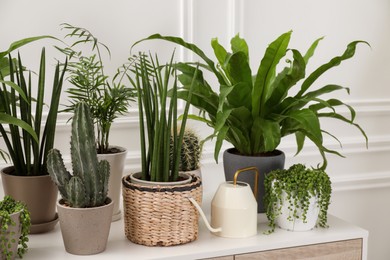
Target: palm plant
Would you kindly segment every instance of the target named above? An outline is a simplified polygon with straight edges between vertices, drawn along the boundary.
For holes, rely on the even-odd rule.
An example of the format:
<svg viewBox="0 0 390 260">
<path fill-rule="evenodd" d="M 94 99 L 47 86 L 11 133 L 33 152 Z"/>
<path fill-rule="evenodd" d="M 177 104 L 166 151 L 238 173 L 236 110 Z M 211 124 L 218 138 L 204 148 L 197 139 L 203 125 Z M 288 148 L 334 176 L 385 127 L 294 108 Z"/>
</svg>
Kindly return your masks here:
<svg viewBox="0 0 390 260">
<path fill-rule="evenodd" d="M 65 23 L 61 25 L 63 29 L 70 31 L 65 37 L 74 38 L 74 42 L 68 47 L 63 48 L 57 47 L 57 49 L 68 56 L 69 60 L 68 66 L 69 82 L 73 85 L 67 91 L 70 99 L 70 103 L 64 111 L 67 112 L 73 112 L 76 105 L 80 102 L 85 102 L 90 108 L 96 133 L 96 144 L 98 153 L 109 153 L 109 136 L 112 123 L 119 116 L 127 112 L 128 105 L 134 98 L 136 94 L 134 90 L 125 86 L 122 82 L 124 78 L 127 78 L 127 70 L 131 67 L 132 60 L 120 67 L 110 83 L 104 69 L 101 47 L 110 55 L 110 51 L 108 47 L 99 41 L 91 32 L 84 28 L 73 26 Z M 81 51 L 74 50 L 82 44 L 87 44 L 91 45 L 91 54 L 85 54 Z"/>
<path fill-rule="evenodd" d="M 220 86 L 219 92 L 215 92 L 204 78 L 202 73 L 198 72 L 192 98 L 190 103 L 202 111 L 202 116 L 193 115 L 189 117 L 205 122 L 214 129 L 214 133 L 206 139 L 216 138 L 214 157 L 217 162 L 223 140 L 230 142 L 241 155 L 258 155 L 274 151 L 280 143 L 282 137 L 295 133 L 297 148 L 297 154 L 302 150 L 306 138 L 310 139 L 317 147 L 323 159 L 322 169 L 326 167 L 327 163 L 326 154 L 330 153 L 342 156 L 339 152 L 329 149 L 323 145 L 323 133 L 339 141 L 335 136 L 321 127 L 319 118 L 327 118 L 340 120 L 357 128 L 368 142 L 367 136 L 361 127 L 354 122 L 356 111 L 349 105 L 336 98 L 324 99 L 320 97 L 337 91 L 344 90 L 349 94 L 349 89 L 335 84 L 329 84 L 311 91 L 317 79 L 330 69 L 339 65 L 342 61 L 352 58 L 359 43 L 367 43 L 363 41 L 350 42 L 342 55 L 334 57 L 328 62 L 320 66 L 306 77 L 306 67 L 316 48 L 322 38 L 316 39 L 303 56 L 300 51 L 288 47 L 292 32 L 290 31 L 281 35 L 268 46 L 257 70 L 256 75 L 252 73 L 249 63 L 249 49 L 246 41 L 237 35 L 231 39 L 231 53 L 221 46 L 216 38 L 210 42 L 218 62 L 217 66 L 200 48 L 177 37 L 155 34 L 136 42 L 133 46 L 145 40 L 159 39 L 175 43 L 193 51 L 205 62 L 200 66 L 210 71 L 216 78 Z M 175 67 L 181 72 L 179 78 L 184 87 L 178 90 L 178 97 L 184 99 L 188 96 L 190 79 L 194 78 L 194 63 L 180 63 Z M 345 106 L 350 111 L 350 117 L 346 117 L 336 111 L 336 108 Z M 282 58 L 289 54 L 293 57 L 281 63 Z M 295 85 L 298 89 L 294 95 L 289 94 Z M 283 64 L 284 69 L 277 71 Z M 302 80 L 300 87 L 296 84 Z"/>
<path fill-rule="evenodd" d="M 9 66 L 9 74 L 6 78 L 0 73 L 0 80 L 1 86 L 0 93 L 1 109 L 2 117 L 7 120 L 1 121 L 0 132 L 3 138 L 15 170 L 14 175 L 47 175 L 46 160 L 48 151 L 53 148 L 57 118 L 59 103 L 67 62 L 65 60 L 64 69 L 62 72 L 58 63 L 56 67 L 53 82 L 48 114 L 42 129 L 43 117 L 44 99 L 46 64 L 45 51 L 44 47 L 41 52 L 37 88 L 37 95 L 33 96 L 32 85 L 32 72 L 30 71 L 26 77 L 20 53 L 16 61 L 9 54 L 8 58 Z"/>
<path fill-rule="evenodd" d="M 178 102 L 177 92 L 178 86 L 177 75 L 173 61 L 174 53 L 172 56 L 170 62 L 161 67 L 157 56 L 153 57 L 141 53 L 138 57 L 133 69 L 135 75 L 135 79 L 131 79 L 133 86 L 137 89 L 138 97 L 140 132 L 142 171 L 142 180 L 169 182 L 167 181 L 177 181 L 179 177 L 179 165 L 182 142 L 189 109 L 190 102 L 186 102 L 183 114 L 181 116 L 181 123 L 179 127 L 177 123 L 178 113 Z M 190 86 L 187 99 L 191 101 L 192 89 Z M 174 156 L 169 156 L 171 152 Z M 170 100 L 168 95 L 170 91 Z"/>
</svg>

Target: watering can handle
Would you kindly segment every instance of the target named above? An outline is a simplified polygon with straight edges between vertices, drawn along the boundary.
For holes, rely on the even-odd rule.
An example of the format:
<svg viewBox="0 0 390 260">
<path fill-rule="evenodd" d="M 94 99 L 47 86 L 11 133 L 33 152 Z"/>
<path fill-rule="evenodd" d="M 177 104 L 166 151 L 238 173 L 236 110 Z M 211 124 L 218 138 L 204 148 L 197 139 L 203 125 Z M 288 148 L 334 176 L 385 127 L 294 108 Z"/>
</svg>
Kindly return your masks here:
<svg viewBox="0 0 390 260">
<path fill-rule="evenodd" d="M 255 171 L 255 180 L 253 193 L 257 201 L 258 184 L 259 172 L 257 168 L 257 167 L 252 166 L 254 167 L 248 167 L 237 170 L 234 175 L 233 180 L 233 185 L 237 185 L 237 179 L 239 174 L 246 171 Z"/>
<path fill-rule="evenodd" d="M 209 231 L 214 233 L 215 232 L 221 232 L 222 230 L 222 228 L 221 227 L 217 228 L 213 228 L 209 223 L 203 211 L 197 202 L 192 197 L 188 197 L 188 199 L 195 207 L 198 211 L 202 218 L 205 224 Z"/>
</svg>

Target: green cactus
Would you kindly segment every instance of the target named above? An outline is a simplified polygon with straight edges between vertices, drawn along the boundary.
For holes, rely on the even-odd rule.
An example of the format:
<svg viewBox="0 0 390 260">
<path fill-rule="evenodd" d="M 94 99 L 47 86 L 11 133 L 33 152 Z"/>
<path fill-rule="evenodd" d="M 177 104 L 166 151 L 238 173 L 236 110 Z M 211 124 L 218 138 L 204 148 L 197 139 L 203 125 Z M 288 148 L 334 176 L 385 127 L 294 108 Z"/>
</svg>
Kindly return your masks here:
<svg viewBox="0 0 390 260">
<path fill-rule="evenodd" d="M 108 189 L 108 182 L 110 171 L 110 167 L 107 160 L 98 161 L 95 143 L 94 129 L 89 109 L 85 103 L 81 102 L 75 107 L 72 123 L 71 148 L 71 153 L 73 176 L 66 169 L 61 154 L 58 150 L 53 149 L 48 153 L 47 165 L 48 171 L 52 179 L 58 187 L 62 197 L 71 207 L 83 208 L 84 207 L 95 207 L 104 205 L 107 197 Z"/>
<path fill-rule="evenodd" d="M 195 132 L 193 130 L 186 128 L 184 132 L 182 144 L 181 149 L 179 165 L 179 171 L 191 171 L 195 170 L 200 167 L 199 166 L 200 159 L 201 155 L 201 147 L 199 138 Z M 169 156 L 172 156 L 172 148 Z M 171 140 L 171 149 L 172 147 L 173 146 L 172 142 L 172 138 Z"/>
</svg>

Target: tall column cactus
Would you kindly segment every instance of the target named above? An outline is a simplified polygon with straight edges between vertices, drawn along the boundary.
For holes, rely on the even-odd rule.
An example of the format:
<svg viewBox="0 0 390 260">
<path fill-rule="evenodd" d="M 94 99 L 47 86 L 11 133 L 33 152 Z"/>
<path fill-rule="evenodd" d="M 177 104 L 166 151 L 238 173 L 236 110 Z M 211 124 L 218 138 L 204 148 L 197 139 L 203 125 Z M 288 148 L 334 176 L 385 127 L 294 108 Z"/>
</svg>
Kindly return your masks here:
<svg viewBox="0 0 390 260">
<path fill-rule="evenodd" d="M 95 143 L 94 129 L 89 109 L 85 103 L 81 102 L 75 107 L 72 123 L 71 148 L 71 153 L 73 176 L 66 169 L 61 154 L 57 149 L 52 149 L 48 155 L 47 166 L 49 174 L 58 187 L 62 197 L 70 206 L 79 208 L 86 207 L 95 207 L 103 205 L 107 197 L 108 189 L 108 182 L 110 170 L 108 161 L 104 160 L 98 161 Z"/>
</svg>

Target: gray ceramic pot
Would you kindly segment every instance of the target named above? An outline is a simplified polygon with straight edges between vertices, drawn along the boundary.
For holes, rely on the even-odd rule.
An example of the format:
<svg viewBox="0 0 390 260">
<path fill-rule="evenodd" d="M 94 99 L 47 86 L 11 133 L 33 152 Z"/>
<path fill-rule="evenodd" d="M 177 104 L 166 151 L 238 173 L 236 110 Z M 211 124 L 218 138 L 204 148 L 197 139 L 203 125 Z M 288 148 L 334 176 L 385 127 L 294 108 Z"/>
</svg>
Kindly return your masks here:
<svg viewBox="0 0 390 260">
<path fill-rule="evenodd" d="M 99 253 L 104 251 L 106 247 L 110 229 L 114 203 L 109 199 L 108 204 L 99 207 L 87 208 L 74 208 L 64 205 L 62 198 L 57 204 L 58 215 L 59 215 L 61 231 L 65 248 L 68 253 L 79 255 L 90 255 Z"/>
<path fill-rule="evenodd" d="M 223 158 L 224 171 L 225 175 L 226 181 L 232 181 L 234 175 L 236 171 L 243 168 L 255 166 L 259 171 L 260 175 L 258 181 L 258 190 L 257 195 L 258 209 L 258 213 L 264 213 L 265 211 L 263 199 L 264 195 L 264 183 L 265 175 L 271 171 L 277 169 L 283 169 L 285 161 L 285 155 L 282 151 L 276 150 L 274 152 L 261 156 L 248 156 L 240 155 L 235 148 L 231 148 L 224 151 Z M 248 174 L 240 174 L 239 180 L 247 183 L 251 185 L 252 191 L 254 188 L 254 175 Z"/>
</svg>

